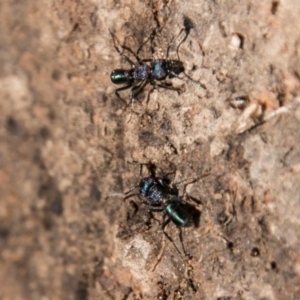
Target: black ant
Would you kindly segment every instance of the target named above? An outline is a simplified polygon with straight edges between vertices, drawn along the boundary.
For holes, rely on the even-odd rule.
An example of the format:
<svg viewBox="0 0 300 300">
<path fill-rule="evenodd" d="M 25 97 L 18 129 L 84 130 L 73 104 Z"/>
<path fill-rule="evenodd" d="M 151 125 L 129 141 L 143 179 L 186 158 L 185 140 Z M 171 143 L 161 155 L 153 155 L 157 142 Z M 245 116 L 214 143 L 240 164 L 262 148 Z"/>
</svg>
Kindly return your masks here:
<svg viewBox="0 0 300 300">
<path fill-rule="evenodd" d="M 185 30 L 185 36 L 182 41 L 178 44 L 176 52 L 178 59 L 176 60 L 172 60 L 168 59 L 170 48 L 173 42 L 174 38 L 171 41 L 167 49 L 166 59 L 140 59 L 139 54 L 143 47 L 149 40 L 153 41 L 156 32 L 155 28 L 150 36 L 138 49 L 135 54 L 129 47 L 121 46 L 122 50 L 126 50 L 134 56 L 137 62 L 135 63 L 121 51 L 116 45 L 116 36 L 111 32 L 114 43 L 114 47 L 121 57 L 127 61 L 131 65 L 131 69 L 116 69 L 111 72 L 111 80 L 114 84 L 121 85 L 126 85 L 115 90 L 116 96 L 124 102 L 127 107 L 127 102 L 120 96 L 119 92 L 127 89 L 131 89 L 130 96 L 130 103 L 132 103 L 134 98 L 141 92 L 148 83 L 155 87 L 160 87 L 180 92 L 180 90 L 169 85 L 164 81 L 168 78 L 177 78 L 182 79 L 179 74 L 183 73 L 189 80 L 205 88 L 203 85 L 189 77 L 184 71 L 183 63 L 179 58 L 178 50 L 180 45 L 185 41 L 190 32 L 190 30 L 193 26 L 192 22 L 187 18 L 185 18 L 184 25 L 185 26 L 180 32 L 178 36 Z M 158 80 L 161 83 L 157 83 Z"/>
<path fill-rule="evenodd" d="M 166 179 L 166 174 L 162 177 L 156 177 L 154 173 L 155 166 L 151 164 L 141 164 L 140 162 L 140 183 L 125 193 L 117 193 L 107 196 L 109 197 L 122 196 L 126 199 L 136 195 L 140 197 L 143 203 L 149 206 L 149 211 L 160 211 L 164 213 L 164 217 L 168 218 L 162 225 L 162 230 L 167 239 L 171 241 L 181 257 L 181 253 L 169 235 L 165 231 L 166 225 L 171 221 L 176 225 L 179 230 L 180 234 L 179 236 L 185 256 L 189 257 L 183 245 L 181 228 L 190 225 L 191 221 L 191 214 L 186 211 L 197 213 L 199 218 L 199 212 L 193 206 L 183 202 L 183 198 L 179 196 L 175 185 L 170 186 L 169 182 Z M 150 177 L 142 177 L 142 169 L 143 165 L 146 165 L 150 173 Z M 163 246 L 156 262 L 152 269 L 153 271 L 163 255 Z M 201 178 L 197 178 L 187 184 L 190 184 L 198 180 Z M 138 188 L 138 193 L 133 193 L 131 192 Z M 205 174 L 202 178 L 206 176 L 210 174 Z M 196 201 L 195 199 L 191 198 L 192 200 Z"/>
</svg>

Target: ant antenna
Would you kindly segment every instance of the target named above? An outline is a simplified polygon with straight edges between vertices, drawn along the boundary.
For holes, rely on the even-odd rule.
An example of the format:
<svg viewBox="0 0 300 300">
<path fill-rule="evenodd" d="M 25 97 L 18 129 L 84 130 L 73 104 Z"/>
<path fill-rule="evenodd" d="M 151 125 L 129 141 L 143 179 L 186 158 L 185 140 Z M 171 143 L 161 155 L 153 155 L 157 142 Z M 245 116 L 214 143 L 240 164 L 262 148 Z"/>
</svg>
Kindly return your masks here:
<svg viewBox="0 0 300 300">
<path fill-rule="evenodd" d="M 123 196 L 125 195 L 122 193 L 114 193 L 109 195 L 104 199 L 107 200 L 109 198 Z"/>
<path fill-rule="evenodd" d="M 166 58 L 168 61 L 169 53 L 171 46 L 172 45 L 175 38 L 176 37 L 173 37 L 168 46 L 166 56 Z"/>
<path fill-rule="evenodd" d="M 140 195 L 138 193 L 134 194 L 131 194 L 131 192 L 139 187 L 139 185 L 137 185 L 133 187 L 124 193 L 114 193 L 110 195 L 109 195 L 104 199 L 106 200 L 110 198 L 117 197 L 118 197 L 122 196 L 125 201 L 126 199 L 136 195 Z"/>
<path fill-rule="evenodd" d="M 185 41 L 190 33 L 190 31 L 193 27 L 194 29 L 194 25 L 191 19 L 185 16 L 184 17 L 184 28 L 182 28 L 178 36 L 184 31 L 185 31 L 185 36 L 182 41 L 178 44 L 176 52 L 177 54 L 178 60 L 180 60 L 179 55 L 179 48 L 182 43 L 185 42 Z"/>
<path fill-rule="evenodd" d="M 177 36 L 172 38 L 172 39 L 167 49 L 166 59 L 168 59 L 169 55 L 169 52 L 171 47 L 174 42 L 174 40 L 180 36 L 182 32 L 185 32 L 185 36 L 184 37 L 179 43 L 176 50 L 178 61 L 180 61 L 179 50 L 180 47 L 183 42 L 185 42 L 185 41 L 190 33 L 191 29 L 194 28 L 194 25 L 192 21 L 188 17 L 184 16 L 184 28 L 182 28 Z M 193 79 L 187 74 L 183 71 L 183 75 L 192 82 L 198 85 L 204 89 L 206 89 L 206 86 Z M 172 76 L 177 78 L 181 80 L 185 80 L 184 79 L 180 77 L 174 72 L 170 72 Z"/>
<path fill-rule="evenodd" d="M 117 40 L 119 44 L 123 50 L 127 50 L 128 51 L 132 54 L 133 54 L 137 61 L 140 61 L 136 54 L 129 48 L 120 44 L 120 43 L 117 39 L 114 33 L 110 30 L 109 31 L 113 39 L 114 47 L 115 49 L 119 54 L 122 58 L 130 64 L 132 68 L 136 68 L 136 66 L 134 62 L 130 59 L 122 52 L 120 50 L 116 44 L 116 42 Z"/>
<path fill-rule="evenodd" d="M 184 16 L 184 28 L 182 28 L 177 36 L 178 37 L 173 37 L 167 49 L 167 54 L 166 56 L 168 60 L 168 58 L 169 52 L 172 45 L 175 39 L 179 37 L 183 31 L 185 32 L 185 36 L 184 37 L 179 43 L 176 50 L 177 57 L 180 62 L 179 52 L 179 48 L 184 41 L 185 43 L 185 41 L 190 33 L 190 30 L 195 27 L 194 26 L 193 22 L 188 17 Z"/>
<path fill-rule="evenodd" d="M 142 163 L 135 161 L 131 161 L 133 162 L 127 162 L 130 164 L 136 164 L 140 165 L 140 179 L 144 178 L 143 177 L 142 174 L 143 166 L 146 166 L 151 176 L 151 177 L 155 177 L 155 171 L 156 167 L 155 164 L 154 164 L 150 162 L 146 163 Z"/>
<path fill-rule="evenodd" d="M 124 193 L 114 193 L 109 195 L 104 199 L 107 200 L 108 198 L 119 197 L 123 197 L 124 200 L 126 200 L 126 199 L 136 195 L 140 195 L 138 194 L 130 194 L 132 191 L 139 187 L 139 185 L 136 185 Z"/>
<path fill-rule="evenodd" d="M 156 33 L 156 29 L 154 28 L 152 31 L 152 32 L 148 38 L 140 45 L 137 51 L 137 56 L 139 56 L 139 54 L 145 44 L 150 40 L 151 42 L 151 49 L 152 55 L 154 54 L 153 41 L 155 37 Z"/>
</svg>

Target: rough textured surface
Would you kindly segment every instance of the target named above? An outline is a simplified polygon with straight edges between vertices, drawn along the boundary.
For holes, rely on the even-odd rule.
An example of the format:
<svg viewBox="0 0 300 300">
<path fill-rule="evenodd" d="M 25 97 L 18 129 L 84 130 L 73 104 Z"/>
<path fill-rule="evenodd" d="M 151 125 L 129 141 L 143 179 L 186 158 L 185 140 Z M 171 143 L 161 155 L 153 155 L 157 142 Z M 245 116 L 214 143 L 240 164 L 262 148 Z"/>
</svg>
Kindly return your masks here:
<svg viewBox="0 0 300 300">
<path fill-rule="evenodd" d="M 299 107 L 300 49 L 300 2 L 291 0 L 279 1 L 197 1 L 100 1 L 3 1 L 0 5 L 1 42 L 0 47 L 0 263 L 0 299 L 9 299 L 236 299 L 251 300 L 300 299 L 300 111 Z M 169 42 L 183 27 L 185 15 L 195 25 L 179 50 L 187 74 L 206 88 L 187 80 L 171 79 L 173 86 L 182 88 L 182 93 L 149 86 L 137 97 L 140 102 L 125 110 L 124 105 L 114 94 L 115 86 L 109 81 L 112 69 L 129 67 L 114 49 L 110 31 L 115 33 L 120 43 L 136 51 L 155 27 L 158 32 L 153 42 L 154 57 L 164 58 Z M 155 163 L 158 176 L 175 170 L 174 182 L 201 178 L 186 187 L 186 194 L 196 200 L 192 202 L 195 211 L 201 213 L 194 225 L 183 229 L 183 244 L 191 257 L 180 256 L 172 243 L 167 240 L 162 258 L 155 270 L 150 270 L 164 244 L 161 228 L 162 213 L 155 213 L 149 220 L 146 207 L 136 196 L 125 202 L 119 197 L 105 198 L 110 194 L 127 191 L 139 183 L 139 166 L 134 161 Z M 250 100 L 244 110 L 231 108 L 229 100 L 246 95 Z M 182 249 L 178 231 L 173 223 L 165 229 L 178 248 Z M 146 44 L 141 54 L 142 58 L 152 58 L 150 47 Z M 169 58 L 176 59 L 176 47 L 172 45 Z M 184 194 L 184 184 L 178 184 L 179 194 Z M 129 101 L 128 90 L 120 93 Z M 142 175 L 148 176 L 145 167 Z"/>
</svg>

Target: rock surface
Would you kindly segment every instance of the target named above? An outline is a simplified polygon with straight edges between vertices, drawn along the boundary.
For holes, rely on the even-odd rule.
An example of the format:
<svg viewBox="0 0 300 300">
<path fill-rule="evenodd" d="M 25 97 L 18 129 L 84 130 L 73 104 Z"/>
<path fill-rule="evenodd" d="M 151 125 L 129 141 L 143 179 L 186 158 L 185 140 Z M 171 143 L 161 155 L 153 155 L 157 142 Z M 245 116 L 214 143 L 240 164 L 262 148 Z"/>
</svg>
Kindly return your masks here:
<svg viewBox="0 0 300 300">
<path fill-rule="evenodd" d="M 166 299 L 251 300 L 300 299 L 300 88 L 300 2 L 291 0 L 258 2 L 253 0 L 175 1 L 90 1 L 25 1 L 5 1 L 1 4 L 0 87 L 0 263 L 0 299 Z M 181 88 L 183 93 L 147 85 L 130 108 L 124 109 L 124 104 L 114 94 L 116 87 L 110 80 L 111 70 L 130 67 L 114 49 L 110 31 L 115 34 L 119 42 L 135 52 L 156 27 L 152 53 L 150 43 L 146 43 L 140 54 L 143 59 L 166 58 L 166 50 L 172 41 L 186 25 L 190 33 L 180 46 L 179 53 L 187 74 L 202 85 L 196 84 L 186 78 L 169 80 L 174 87 Z M 139 165 L 132 162 L 155 164 L 157 176 L 173 172 L 168 178 L 177 183 L 178 193 L 195 208 L 194 224 L 182 230 L 182 244 L 177 227 L 170 222 L 165 230 L 181 253 L 164 237 L 161 229 L 162 213 L 157 212 L 149 219 L 148 209 L 136 195 L 125 201 L 120 197 L 106 197 L 112 194 L 126 192 L 140 181 Z M 248 99 L 241 109 L 231 107 L 234 99 Z M 182 34 L 170 46 L 170 59 L 176 59 L 176 44 Z M 150 270 L 164 246 L 162 257 L 155 270 Z M 130 89 L 120 93 L 129 102 Z M 184 257 L 182 245 L 191 256 Z M 143 176 L 148 176 L 147 168 L 143 168 Z"/>
</svg>

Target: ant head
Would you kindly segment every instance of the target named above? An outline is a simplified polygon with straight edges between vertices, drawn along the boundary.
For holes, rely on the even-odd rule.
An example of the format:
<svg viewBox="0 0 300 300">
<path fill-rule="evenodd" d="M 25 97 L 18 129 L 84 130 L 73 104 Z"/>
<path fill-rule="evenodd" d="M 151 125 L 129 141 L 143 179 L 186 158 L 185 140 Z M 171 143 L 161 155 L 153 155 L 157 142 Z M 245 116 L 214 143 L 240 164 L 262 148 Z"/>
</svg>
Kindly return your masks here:
<svg viewBox="0 0 300 300">
<path fill-rule="evenodd" d="M 178 75 L 183 72 L 184 72 L 184 67 L 182 62 L 178 60 L 170 60 L 167 62 L 168 66 L 167 64 L 168 69 L 171 74 L 173 73 L 177 75 Z"/>
<path fill-rule="evenodd" d="M 121 69 L 116 69 L 112 71 L 111 76 L 111 81 L 115 84 L 123 84 L 130 83 L 132 80 L 132 72 L 127 70 Z"/>
</svg>

